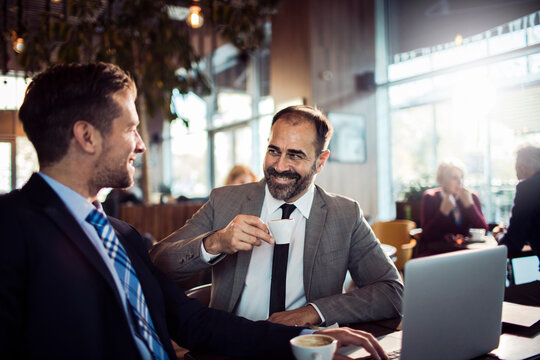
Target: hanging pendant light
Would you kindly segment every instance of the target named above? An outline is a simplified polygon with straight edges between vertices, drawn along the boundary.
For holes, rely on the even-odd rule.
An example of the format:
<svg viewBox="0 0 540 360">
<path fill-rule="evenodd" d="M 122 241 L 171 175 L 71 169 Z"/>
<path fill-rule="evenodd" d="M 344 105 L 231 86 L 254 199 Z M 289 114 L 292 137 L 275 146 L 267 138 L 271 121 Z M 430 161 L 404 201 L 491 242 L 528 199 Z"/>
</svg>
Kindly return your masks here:
<svg viewBox="0 0 540 360">
<path fill-rule="evenodd" d="M 13 50 L 17 53 L 22 53 L 24 49 L 24 40 L 21 36 L 17 36 L 15 32 L 14 31 L 15 37 L 14 35 L 13 46 Z"/>
<path fill-rule="evenodd" d="M 195 28 L 199 28 L 203 25 L 204 21 L 204 19 L 201 13 L 201 9 L 198 5 L 194 5 L 189 7 L 190 12 L 189 13 L 186 20 L 186 21 L 190 27 Z"/>
<path fill-rule="evenodd" d="M 23 7 L 22 0 L 17 1 L 17 30 L 12 30 L 11 34 L 12 36 L 13 49 L 16 53 L 21 54 L 24 50 L 24 41 L 23 34 L 25 33 L 24 28 L 22 24 L 23 14 Z"/>
</svg>

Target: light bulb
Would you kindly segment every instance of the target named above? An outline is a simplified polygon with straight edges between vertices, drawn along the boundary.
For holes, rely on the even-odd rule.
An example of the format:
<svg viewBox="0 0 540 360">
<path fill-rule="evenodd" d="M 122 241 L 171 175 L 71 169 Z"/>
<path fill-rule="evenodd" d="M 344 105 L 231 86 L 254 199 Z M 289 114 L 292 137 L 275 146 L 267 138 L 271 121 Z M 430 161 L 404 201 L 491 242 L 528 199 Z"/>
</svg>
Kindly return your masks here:
<svg viewBox="0 0 540 360">
<path fill-rule="evenodd" d="M 186 20 L 189 26 L 193 28 L 199 28 L 203 25 L 204 21 L 203 17 L 200 13 L 202 9 L 198 6 L 190 6 L 190 12 Z"/>
<path fill-rule="evenodd" d="M 461 46 L 463 42 L 463 38 L 461 34 L 457 34 L 454 40 L 455 45 L 457 46 Z"/>
<path fill-rule="evenodd" d="M 13 48 L 16 53 L 21 53 L 24 49 L 24 40 L 22 37 L 18 37 L 14 42 L 13 44 Z"/>
</svg>

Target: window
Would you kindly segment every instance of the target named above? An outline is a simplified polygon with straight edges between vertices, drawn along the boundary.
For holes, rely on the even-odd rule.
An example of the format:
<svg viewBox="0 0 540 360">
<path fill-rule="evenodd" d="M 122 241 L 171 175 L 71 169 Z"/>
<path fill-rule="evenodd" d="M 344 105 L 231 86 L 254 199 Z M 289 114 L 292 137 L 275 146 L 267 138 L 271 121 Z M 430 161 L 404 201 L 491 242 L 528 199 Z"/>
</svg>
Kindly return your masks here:
<svg viewBox="0 0 540 360">
<path fill-rule="evenodd" d="M 389 87 L 389 99 L 391 120 L 393 197 L 397 201 L 408 186 L 418 182 L 436 186 L 435 175 L 438 163 L 450 157 L 459 159 L 465 166 L 464 185 L 478 193 L 482 202 L 484 215 L 489 222 L 508 221 L 517 181 L 515 171 L 515 150 L 522 144 L 540 145 L 540 85 L 536 75 L 540 70 L 540 50 L 527 49 L 527 40 L 535 42 L 540 25 L 523 21 L 525 28 L 503 27 L 495 31 L 486 32 L 490 37 L 476 36 L 465 40 L 466 47 L 475 50 L 464 57 L 463 48 L 446 44 L 436 47 L 420 56 L 400 54 L 395 58 L 397 62 L 389 67 L 390 80 L 400 79 L 400 83 Z M 475 59 L 475 66 L 468 66 L 467 62 Z M 445 72 L 437 71 L 444 68 Z"/>
<path fill-rule="evenodd" d="M 241 54 L 231 45 L 226 45 L 217 49 L 213 55 L 207 58 L 207 62 L 212 59 L 213 94 L 203 99 L 194 94 L 183 96 L 177 93 L 173 95 L 173 106 L 181 117 L 188 119 L 190 124 L 188 129 L 178 120 L 172 123 L 169 130 L 164 135 L 164 155 L 166 151 L 165 139 L 170 138 L 171 158 L 169 162 L 171 171 L 167 170 L 168 164 L 164 165 L 164 184 L 169 186 L 174 197 L 182 195 L 190 198 L 207 196 L 213 187 L 222 186 L 229 171 L 235 165 L 241 164 L 250 167 L 260 178 L 262 174 L 262 160 L 266 151 L 267 142 L 274 105 L 273 101 L 268 95 L 269 59 L 269 48 L 265 46 L 248 56 Z"/>
<path fill-rule="evenodd" d="M 208 145 L 206 129 L 206 124 L 207 104 L 203 99 L 192 93 L 183 96 L 176 92 L 173 95 L 173 103 L 178 115 L 190 121 L 188 129 L 181 120 L 175 120 L 170 126 L 170 149 L 171 159 L 170 159 L 172 171 L 170 173 L 171 178 L 164 180 L 170 185 L 171 194 L 175 197 L 183 196 L 190 197 L 202 197 L 207 195 L 210 189 L 208 179 L 208 165 L 207 157 Z M 164 155 L 168 152 L 166 142 L 164 142 Z"/>
<path fill-rule="evenodd" d="M 6 75 L 0 76 L 0 157 L 2 160 L 0 164 L 0 193 L 8 192 L 15 188 L 19 188 L 24 185 L 32 173 L 38 170 L 38 163 L 34 148 L 29 141 L 24 135 L 18 122 L 16 109 L 18 110 L 23 101 L 27 85 L 30 80 L 24 77 L 21 73 L 14 72 L 10 72 Z"/>
<path fill-rule="evenodd" d="M 0 158 L 3 160 L 0 163 L 0 193 L 10 192 L 12 188 L 11 178 L 12 180 L 12 166 L 11 162 L 12 154 L 12 142 L 0 142 Z"/>
</svg>

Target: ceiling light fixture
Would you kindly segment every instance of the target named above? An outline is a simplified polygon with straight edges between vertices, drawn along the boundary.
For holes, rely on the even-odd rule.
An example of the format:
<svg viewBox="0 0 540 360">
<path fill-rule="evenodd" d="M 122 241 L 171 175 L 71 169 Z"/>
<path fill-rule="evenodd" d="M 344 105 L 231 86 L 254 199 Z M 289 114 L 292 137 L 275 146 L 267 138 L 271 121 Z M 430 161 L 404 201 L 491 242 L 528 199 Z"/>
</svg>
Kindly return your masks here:
<svg viewBox="0 0 540 360">
<path fill-rule="evenodd" d="M 188 16 L 187 17 L 186 21 L 190 27 L 194 28 L 199 28 L 203 25 L 204 21 L 203 17 L 201 13 L 201 8 L 198 6 L 194 5 L 189 7 L 190 12 Z"/>
<path fill-rule="evenodd" d="M 13 42 L 13 48 L 16 53 L 22 53 L 24 49 L 24 39 L 21 37 L 16 37 Z"/>
<path fill-rule="evenodd" d="M 25 32 L 22 22 L 23 16 L 23 11 L 22 0 L 18 0 L 17 5 L 17 23 L 16 30 L 12 30 L 11 33 L 13 48 L 14 51 L 19 54 L 24 51 L 24 40 L 23 36 Z"/>
<path fill-rule="evenodd" d="M 463 38 L 461 34 L 457 34 L 454 40 L 455 45 L 457 46 L 461 46 L 463 42 Z"/>
</svg>

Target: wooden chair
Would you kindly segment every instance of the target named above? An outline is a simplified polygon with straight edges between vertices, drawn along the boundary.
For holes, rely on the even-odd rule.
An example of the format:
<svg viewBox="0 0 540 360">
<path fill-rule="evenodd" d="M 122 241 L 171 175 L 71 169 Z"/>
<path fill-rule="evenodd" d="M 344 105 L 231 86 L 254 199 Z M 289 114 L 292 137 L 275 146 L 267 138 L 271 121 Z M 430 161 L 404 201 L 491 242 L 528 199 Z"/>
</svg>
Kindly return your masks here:
<svg viewBox="0 0 540 360">
<path fill-rule="evenodd" d="M 210 283 L 211 284 L 206 284 L 198 286 L 195 287 L 190 289 L 185 292 L 186 296 L 198 300 L 199 302 L 205 306 L 209 306 L 211 295 L 212 288 L 212 284 Z"/>
<path fill-rule="evenodd" d="M 416 227 L 416 223 L 414 221 L 406 220 L 391 220 L 393 221 L 380 222 L 376 222 L 372 227 L 375 234 L 381 243 L 387 244 L 396 247 L 396 259 L 394 262 L 398 270 L 402 272 L 406 262 L 412 258 L 413 250 L 416 245 L 416 240 L 411 238 L 409 232 Z"/>
</svg>

